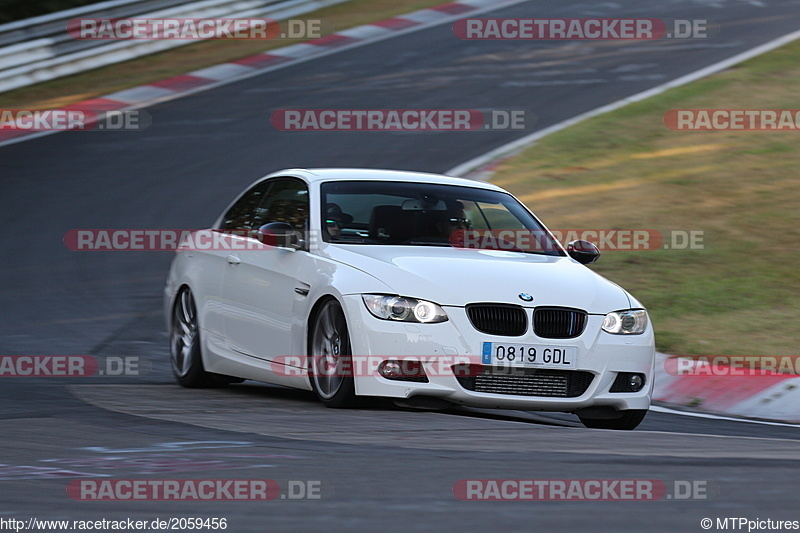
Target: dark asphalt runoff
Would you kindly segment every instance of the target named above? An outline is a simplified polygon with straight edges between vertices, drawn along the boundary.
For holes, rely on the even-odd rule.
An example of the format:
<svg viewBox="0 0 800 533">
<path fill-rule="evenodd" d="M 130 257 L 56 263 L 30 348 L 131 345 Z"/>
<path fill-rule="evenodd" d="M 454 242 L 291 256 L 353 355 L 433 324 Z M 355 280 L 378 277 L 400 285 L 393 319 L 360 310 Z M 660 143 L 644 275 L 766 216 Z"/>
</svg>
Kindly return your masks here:
<svg viewBox="0 0 800 533">
<path fill-rule="evenodd" d="M 208 227 L 237 192 L 261 175 L 286 167 L 348 166 L 443 171 L 521 136 L 700 69 L 800 28 L 800 0 L 620 1 L 612 2 L 529 1 L 482 17 L 634 17 L 708 20 L 719 28 L 708 40 L 629 42 L 460 41 L 445 24 L 321 58 L 148 108 L 153 126 L 141 132 L 69 132 L 0 147 L 0 220 L 4 228 L 0 320 L 0 355 L 91 355 L 103 362 L 106 375 L 87 378 L 3 378 L 0 384 L 0 529 L 8 529 L 8 519 L 145 520 L 198 517 L 227 519 L 228 531 L 703 531 L 701 519 L 723 519 L 800 520 L 797 502 L 800 429 L 652 412 L 633 433 L 583 429 L 573 415 L 455 409 L 449 412 L 414 412 L 382 404 L 366 410 L 340 411 L 323 408 L 311 394 L 248 382 L 220 390 L 184 390 L 172 384 L 160 300 L 171 253 L 145 252 L 70 252 L 61 238 L 70 229 Z M 386 109 L 525 109 L 539 117 L 530 130 L 435 133 L 279 132 L 270 125 L 270 113 L 283 108 Z M 272 501 L 75 501 L 66 489 L 83 480 L 270 479 L 279 483 L 281 494 Z M 658 501 L 463 501 L 456 497 L 459 479 L 654 480 L 666 491 Z M 135 358 L 141 375 L 109 376 L 122 358 Z M 294 501 L 302 490 L 316 497 Z"/>
</svg>

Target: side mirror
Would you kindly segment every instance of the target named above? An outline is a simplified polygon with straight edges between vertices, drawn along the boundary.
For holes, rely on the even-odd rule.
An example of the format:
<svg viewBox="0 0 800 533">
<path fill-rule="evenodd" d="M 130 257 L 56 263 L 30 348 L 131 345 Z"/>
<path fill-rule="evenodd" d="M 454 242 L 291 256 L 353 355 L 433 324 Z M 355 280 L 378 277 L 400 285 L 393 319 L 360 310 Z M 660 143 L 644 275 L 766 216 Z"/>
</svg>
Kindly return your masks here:
<svg viewBox="0 0 800 533">
<path fill-rule="evenodd" d="M 577 240 L 569 242 L 567 249 L 569 256 L 571 257 L 580 263 L 585 265 L 593 263 L 600 257 L 600 253 L 596 245 L 588 241 L 582 240 Z"/>
<path fill-rule="evenodd" d="M 295 230 L 290 224 L 283 222 L 272 222 L 261 226 L 258 230 L 258 239 L 264 244 L 268 246 L 293 249 L 298 248 L 299 239 Z"/>
</svg>

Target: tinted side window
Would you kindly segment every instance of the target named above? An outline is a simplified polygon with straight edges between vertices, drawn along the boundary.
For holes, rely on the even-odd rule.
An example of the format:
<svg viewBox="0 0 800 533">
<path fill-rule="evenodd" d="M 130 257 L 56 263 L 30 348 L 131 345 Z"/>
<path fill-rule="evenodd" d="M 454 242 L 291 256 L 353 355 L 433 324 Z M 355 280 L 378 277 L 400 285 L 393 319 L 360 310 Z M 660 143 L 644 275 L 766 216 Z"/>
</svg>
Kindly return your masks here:
<svg viewBox="0 0 800 533">
<path fill-rule="evenodd" d="M 272 181 L 265 181 L 256 185 L 244 194 L 229 210 L 223 218 L 220 229 L 225 230 L 247 230 L 258 229 L 263 223 L 259 224 L 260 218 L 258 215 L 260 214 L 259 206 L 263 203 Z"/>
<path fill-rule="evenodd" d="M 284 222 L 289 224 L 299 233 L 298 237 L 304 240 L 308 225 L 309 203 L 308 189 L 303 181 L 292 179 L 279 179 L 274 181 L 265 198 L 258 208 L 258 215 L 261 225 L 271 222 Z"/>
</svg>

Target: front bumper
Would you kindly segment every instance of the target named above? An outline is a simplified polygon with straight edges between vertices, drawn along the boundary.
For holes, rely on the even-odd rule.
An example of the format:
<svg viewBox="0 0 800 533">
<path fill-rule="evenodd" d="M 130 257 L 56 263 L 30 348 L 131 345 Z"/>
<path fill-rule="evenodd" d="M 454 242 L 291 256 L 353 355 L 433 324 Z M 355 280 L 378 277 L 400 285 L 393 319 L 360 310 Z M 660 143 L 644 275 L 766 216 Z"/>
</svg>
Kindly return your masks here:
<svg viewBox="0 0 800 533">
<path fill-rule="evenodd" d="M 586 328 L 579 337 L 571 339 L 542 339 L 530 331 L 519 337 L 501 337 L 482 333 L 473 328 L 463 307 L 445 307 L 449 321 L 435 324 L 421 324 L 380 320 L 370 314 L 359 295 L 347 295 L 342 300 L 348 320 L 354 357 L 367 357 L 371 360 L 407 359 L 410 355 L 419 357 L 428 379 L 427 383 L 385 379 L 376 371 L 356 372 L 354 377 L 357 395 L 408 399 L 417 396 L 437 397 L 458 404 L 477 407 L 569 412 L 590 407 L 607 407 L 619 410 L 648 409 L 652 395 L 655 353 L 653 332 L 650 323 L 646 332 L 640 335 L 612 335 L 601 330 L 603 315 L 589 315 Z M 468 390 L 453 371 L 453 365 L 480 363 L 482 346 L 485 341 L 554 346 L 575 347 L 577 351 L 576 367 L 568 371 L 591 373 L 591 383 L 578 396 L 516 394 L 511 388 L 507 393 L 496 387 L 503 393 Z M 644 374 L 645 386 L 638 392 L 609 392 L 617 376 L 622 372 Z M 532 309 L 526 309 L 530 324 Z"/>
</svg>

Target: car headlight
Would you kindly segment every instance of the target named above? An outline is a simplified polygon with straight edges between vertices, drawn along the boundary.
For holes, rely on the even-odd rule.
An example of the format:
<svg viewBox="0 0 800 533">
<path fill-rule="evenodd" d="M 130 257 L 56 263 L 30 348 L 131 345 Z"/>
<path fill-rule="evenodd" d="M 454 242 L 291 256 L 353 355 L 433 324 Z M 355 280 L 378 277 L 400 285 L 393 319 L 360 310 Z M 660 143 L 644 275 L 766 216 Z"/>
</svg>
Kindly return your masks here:
<svg viewBox="0 0 800 533">
<path fill-rule="evenodd" d="M 428 301 L 405 297 L 386 295 L 368 295 L 362 295 L 364 303 L 371 314 L 380 319 L 409 322 L 428 323 L 442 322 L 448 320 L 446 313 L 439 305 Z"/>
<path fill-rule="evenodd" d="M 613 334 L 642 334 L 646 330 L 648 322 L 647 312 L 643 309 L 629 310 L 613 312 L 607 314 L 602 325 L 602 329 L 607 332 Z"/>
</svg>

